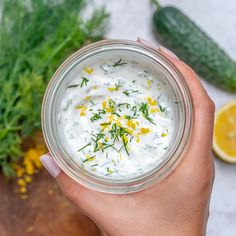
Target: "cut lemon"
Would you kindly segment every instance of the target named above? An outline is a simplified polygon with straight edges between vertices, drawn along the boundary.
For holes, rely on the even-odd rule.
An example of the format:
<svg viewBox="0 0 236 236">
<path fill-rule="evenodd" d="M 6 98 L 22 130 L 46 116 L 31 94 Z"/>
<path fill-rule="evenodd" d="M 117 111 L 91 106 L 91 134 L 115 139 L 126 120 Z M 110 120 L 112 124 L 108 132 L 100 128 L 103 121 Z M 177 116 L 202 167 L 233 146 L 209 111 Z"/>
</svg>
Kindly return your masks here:
<svg viewBox="0 0 236 236">
<path fill-rule="evenodd" d="M 229 103 L 224 106 L 216 113 L 215 120 L 214 130 L 213 143 L 213 149 L 216 155 L 223 160 L 227 162 L 236 163 L 236 101 L 234 101 Z"/>
</svg>

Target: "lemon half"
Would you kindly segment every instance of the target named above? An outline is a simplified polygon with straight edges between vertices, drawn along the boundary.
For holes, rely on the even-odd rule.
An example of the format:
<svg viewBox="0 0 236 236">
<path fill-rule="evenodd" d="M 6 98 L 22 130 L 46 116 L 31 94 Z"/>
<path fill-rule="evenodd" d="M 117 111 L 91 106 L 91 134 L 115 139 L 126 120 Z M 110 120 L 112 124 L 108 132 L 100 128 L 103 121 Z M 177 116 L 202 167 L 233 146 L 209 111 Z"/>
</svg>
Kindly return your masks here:
<svg viewBox="0 0 236 236">
<path fill-rule="evenodd" d="M 215 120 L 214 128 L 213 145 L 213 149 L 216 155 L 223 160 L 227 162 L 234 163 L 236 163 L 236 101 L 235 101 L 228 103 L 224 106 L 216 113 Z"/>
</svg>

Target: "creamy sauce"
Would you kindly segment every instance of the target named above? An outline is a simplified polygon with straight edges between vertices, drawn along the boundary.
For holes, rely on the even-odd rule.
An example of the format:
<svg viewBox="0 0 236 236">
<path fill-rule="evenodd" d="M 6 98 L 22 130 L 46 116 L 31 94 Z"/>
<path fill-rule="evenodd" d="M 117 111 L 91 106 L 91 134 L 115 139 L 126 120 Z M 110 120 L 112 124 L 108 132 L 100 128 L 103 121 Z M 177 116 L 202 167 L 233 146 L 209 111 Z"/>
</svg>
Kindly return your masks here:
<svg viewBox="0 0 236 236">
<path fill-rule="evenodd" d="M 162 81 L 151 67 L 144 65 L 134 58 L 122 57 L 117 56 L 95 61 L 94 61 L 79 69 L 71 81 L 65 86 L 65 90 L 62 101 L 58 118 L 64 138 L 64 144 L 69 151 L 72 158 L 80 165 L 90 172 L 96 175 L 117 178 L 127 178 L 136 176 L 147 172 L 163 160 L 171 142 L 175 128 L 174 115 L 174 101 L 171 90 L 169 85 Z"/>
</svg>

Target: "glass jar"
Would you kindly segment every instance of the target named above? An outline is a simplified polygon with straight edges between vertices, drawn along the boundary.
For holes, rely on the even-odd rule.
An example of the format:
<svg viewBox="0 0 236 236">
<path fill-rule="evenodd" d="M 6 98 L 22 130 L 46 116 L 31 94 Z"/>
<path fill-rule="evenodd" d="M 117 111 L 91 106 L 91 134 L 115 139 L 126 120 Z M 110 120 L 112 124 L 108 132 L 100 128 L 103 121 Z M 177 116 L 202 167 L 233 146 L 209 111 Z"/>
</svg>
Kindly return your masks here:
<svg viewBox="0 0 236 236">
<path fill-rule="evenodd" d="M 55 161 L 66 174 L 79 183 L 89 188 L 106 193 L 123 194 L 140 191 L 155 183 L 171 173 L 181 161 L 188 146 L 192 127 L 192 102 L 190 92 L 182 75 L 178 69 L 167 59 L 156 50 L 139 42 L 124 40 L 104 40 L 99 42 L 91 44 L 79 50 L 69 57 L 57 70 L 51 80 L 46 90 L 43 101 L 42 108 L 42 128 L 47 147 Z M 121 55 L 134 54 L 139 60 L 147 62 L 157 70 L 162 79 L 170 84 L 174 96 L 178 102 L 175 109 L 175 121 L 176 123 L 173 137 L 169 148 L 166 152 L 162 162 L 155 166 L 146 173 L 134 177 L 122 179 L 110 178 L 95 175 L 86 170 L 80 165 L 74 161 L 65 147 L 57 115 L 59 111 L 60 104 L 65 86 L 71 78 L 76 70 L 85 62 L 108 55 L 118 54 Z"/>
</svg>

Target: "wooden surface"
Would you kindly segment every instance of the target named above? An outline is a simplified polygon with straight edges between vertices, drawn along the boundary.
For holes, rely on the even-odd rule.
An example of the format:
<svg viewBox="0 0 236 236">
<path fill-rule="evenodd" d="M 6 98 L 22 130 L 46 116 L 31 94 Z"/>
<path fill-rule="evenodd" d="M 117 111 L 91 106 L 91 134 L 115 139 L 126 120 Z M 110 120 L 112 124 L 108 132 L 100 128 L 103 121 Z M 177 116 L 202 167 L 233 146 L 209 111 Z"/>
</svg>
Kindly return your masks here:
<svg viewBox="0 0 236 236">
<path fill-rule="evenodd" d="M 97 236 L 102 235 L 96 225 L 85 216 L 64 198 L 57 185 L 53 179 L 44 170 L 38 174 L 34 176 L 33 182 L 29 186 L 29 198 L 25 200 L 20 199 L 20 195 L 15 192 L 17 186 L 15 181 L 6 181 L 1 174 L 0 176 L 0 236 L 64 236 Z"/>
</svg>

